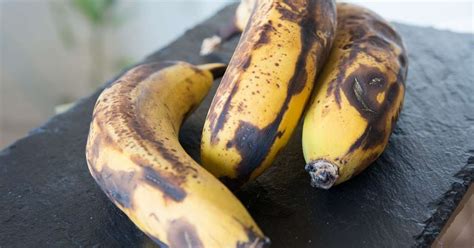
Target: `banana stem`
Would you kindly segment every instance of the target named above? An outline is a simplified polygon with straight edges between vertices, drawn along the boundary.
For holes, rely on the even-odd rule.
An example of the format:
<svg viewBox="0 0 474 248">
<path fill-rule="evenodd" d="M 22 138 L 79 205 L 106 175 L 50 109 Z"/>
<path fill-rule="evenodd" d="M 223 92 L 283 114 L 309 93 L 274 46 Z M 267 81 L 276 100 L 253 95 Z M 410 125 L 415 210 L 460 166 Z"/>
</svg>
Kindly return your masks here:
<svg viewBox="0 0 474 248">
<path fill-rule="evenodd" d="M 214 79 L 215 79 L 219 78 L 223 76 L 227 68 L 227 64 L 219 63 L 211 63 L 207 64 L 204 64 L 196 66 L 201 70 L 208 71 L 212 74 Z"/>
</svg>

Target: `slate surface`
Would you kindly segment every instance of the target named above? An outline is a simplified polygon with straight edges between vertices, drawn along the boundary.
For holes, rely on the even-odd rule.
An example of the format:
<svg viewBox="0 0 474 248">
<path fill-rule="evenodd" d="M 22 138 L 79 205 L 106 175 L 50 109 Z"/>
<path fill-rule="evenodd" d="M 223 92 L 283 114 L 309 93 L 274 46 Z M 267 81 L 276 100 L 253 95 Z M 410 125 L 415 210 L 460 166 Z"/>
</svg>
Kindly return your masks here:
<svg viewBox="0 0 474 248">
<path fill-rule="evenodd" d="M 309 186 L 309 179 L 303 168 L 304 162 L 301 150 L 301 128 L 296 131 L 288 146 L 270 169 L 255 182 L 246 186 L 238 195 L 264 231 L 272 239 L 273 247 L 391 247 L 426 246 L 432 242 L 472 181 L 474 172 L 474 75 L 473 64 L 474 38 L 470 35 L 396 24 L 409 49 L 409 69 L 405 105 L 394 133 L 386 150 L 373 166 L 352 180 L 328 191 L 314 189 Z M 96 93 L 83 100 L 67 113 L 54 117 L 42 127 L 35 130 L 0 153 L 0 247 L 69 247 L 73 246 L 120 247 L 152 246 L 151 241 L 133 226 L 124 215 L 111 204 L 88 173 L 84 155 L 84 149 Z M 201 40 L 229 18 L 235 6 L 231 6 L 192 30 L 164 49 L 148 57 L 147 61 L 177 59 L 198 63 L 220 60 L 227 61 L 239 38 L 225 44 L 223 51 L 212 57 L 200 58 L 197 54 Z M 202 124 L 213 94 L 209 94 L 205 102 L 185 124 L 181 134 L 182 144 L 197 159 Z"/>
</svg>

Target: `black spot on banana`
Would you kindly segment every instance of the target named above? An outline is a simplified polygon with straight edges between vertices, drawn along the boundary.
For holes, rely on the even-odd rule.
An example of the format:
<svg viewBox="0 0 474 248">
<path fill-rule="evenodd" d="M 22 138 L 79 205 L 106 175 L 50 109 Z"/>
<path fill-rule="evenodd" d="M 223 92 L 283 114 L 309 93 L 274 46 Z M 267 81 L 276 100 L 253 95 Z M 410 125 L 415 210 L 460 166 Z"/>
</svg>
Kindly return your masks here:
<svg viewBox="0 0 474 248">
<path fill-rule="evenodd" d="M 212 173 L 223 180 L 229 187 L 234 188 L 257 176 L 270 166 L 278 152 L 285 146 L 299 120 L 313 87 L 314 80 L 328 55 L 334 37 L 336 25 L 335 2 L 325 0 L 310 0 L 288 1 L 277 0 L 273 1 L 258 1 L 253 11 L 250 22 L 246 27 L 212 103 L 204 126 L 201 146 L 202 164 Z"/>
<path fill-rule="evenodd" d="M 167 62 L 140 65 L 132 69 L 103 91 L 96 103 L 86 149 L 86 157 L 91 174 L 108 197 L 144 232 L 162 247 L 236 247 L 242 244 L 252 244 L 245 247 L 263 247 L 269 243 L 246 210 L 234 195 L 216 178 L 200 166 L 184 151 L 178 140 L 179 129 L 184 118 L 198 105 L 208 92 L 214 79 L 223 75 L 225 66 L 221 64 L 211 64 L 196 66 L 182 62 Z"/>
<path fill-rule="evenodd" d="M 338 26 L 336 38 L 330 56 L 316 85 L 315 94 L 305 117 L 303 131 L 303 150 L 307 164 L 306 169 L 311 176 L 312 186 L 329 189 L 332 185 L 342 183 L 363 170 L 379 156 L 385 148 L 402 106 L 405 88 L 404 84 L 407 73 L 407 56 L 402 40 L 395 30 L 382 18 L 369 10 L 350 4 L 337 4 Z"/>
</svg>

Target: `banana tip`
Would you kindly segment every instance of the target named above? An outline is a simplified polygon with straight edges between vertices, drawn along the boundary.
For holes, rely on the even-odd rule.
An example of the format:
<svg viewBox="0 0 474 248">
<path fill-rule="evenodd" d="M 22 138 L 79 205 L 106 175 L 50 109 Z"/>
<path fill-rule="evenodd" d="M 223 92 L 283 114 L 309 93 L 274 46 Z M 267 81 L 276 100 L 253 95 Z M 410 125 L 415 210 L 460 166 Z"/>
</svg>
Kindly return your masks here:
<svg viewBox="0 0 474 248">
<path fill-rule="evenodd" d="M 331 188 L 335 183 L 339 177 L 338 172 L 338 167 L 332 163 L 328 161 L 324 160 L 318 160 L 314 161 L 310 161 L 307 165 L 306 163 L 305 169 L 309 174 L 311 178 L 311 186 L 318 188 L 327 189 Z"/>
<path fill-rule="evenodd" d="M 257 248 L 266 248 L 270 247 L 271 243 L 270 239 L 268 237 L 264 236 L 264 237 L 258 239 L 258 243 L 253 247 Z"/>
</svg>

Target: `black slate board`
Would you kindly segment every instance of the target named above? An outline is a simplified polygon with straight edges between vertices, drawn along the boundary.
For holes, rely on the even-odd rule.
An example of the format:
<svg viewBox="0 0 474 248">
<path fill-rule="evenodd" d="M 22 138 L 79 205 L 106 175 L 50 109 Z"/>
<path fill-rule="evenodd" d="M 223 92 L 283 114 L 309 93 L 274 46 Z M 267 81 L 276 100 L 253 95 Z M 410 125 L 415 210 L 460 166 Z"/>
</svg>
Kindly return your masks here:
<svg viewBox="0 0 474 248">
<path fill-rule="evenodd" d="M 304 162 L 301 150 L 301 128 L 296 131 L 288 146 L 269 170 L 256 181 L 246 186 L 238 195 L 264 231 L 272 239 L 273 247 L 391 247 L 426 246 L 432 242 L 472 181 L 474 172 L 474 75 L 473 60 L 474 42 L 473 35 L 396 24 L 409 50 L 409 69 L 405 105 L 394 133 L 386 150 L 373 166 L 352 180 L 328 191 L 314 189 L 309 186 L 309 179 L 303 169 Z M 124 215 L 111 204 L 88 173 L 84 155 L 84 149 L 96 93 L 83 100 L 67 113 L 56 116 L 43 126 L 35 130 L 0 153 L 0 247 L 68 247 L 72 246 L 131 247 L 152 245 L 151 241 L 133 226 Z M 223 10 L 209 20 L 193 29 L 164 49 L 148 57 L 147 61 L 177 59 L 197 63 L 229 59 L 238 37 L 225 45 L 223 51 L 211 57 L 201 58 L 197 54 L 202 38 L 209 35 L 232 14 L 235 5 Z M 182 144 L 197 159 L 201 127 L 213 94 L 209 94 L 205 102 L 185 124 L 181 134 Z"/>
</svg>

